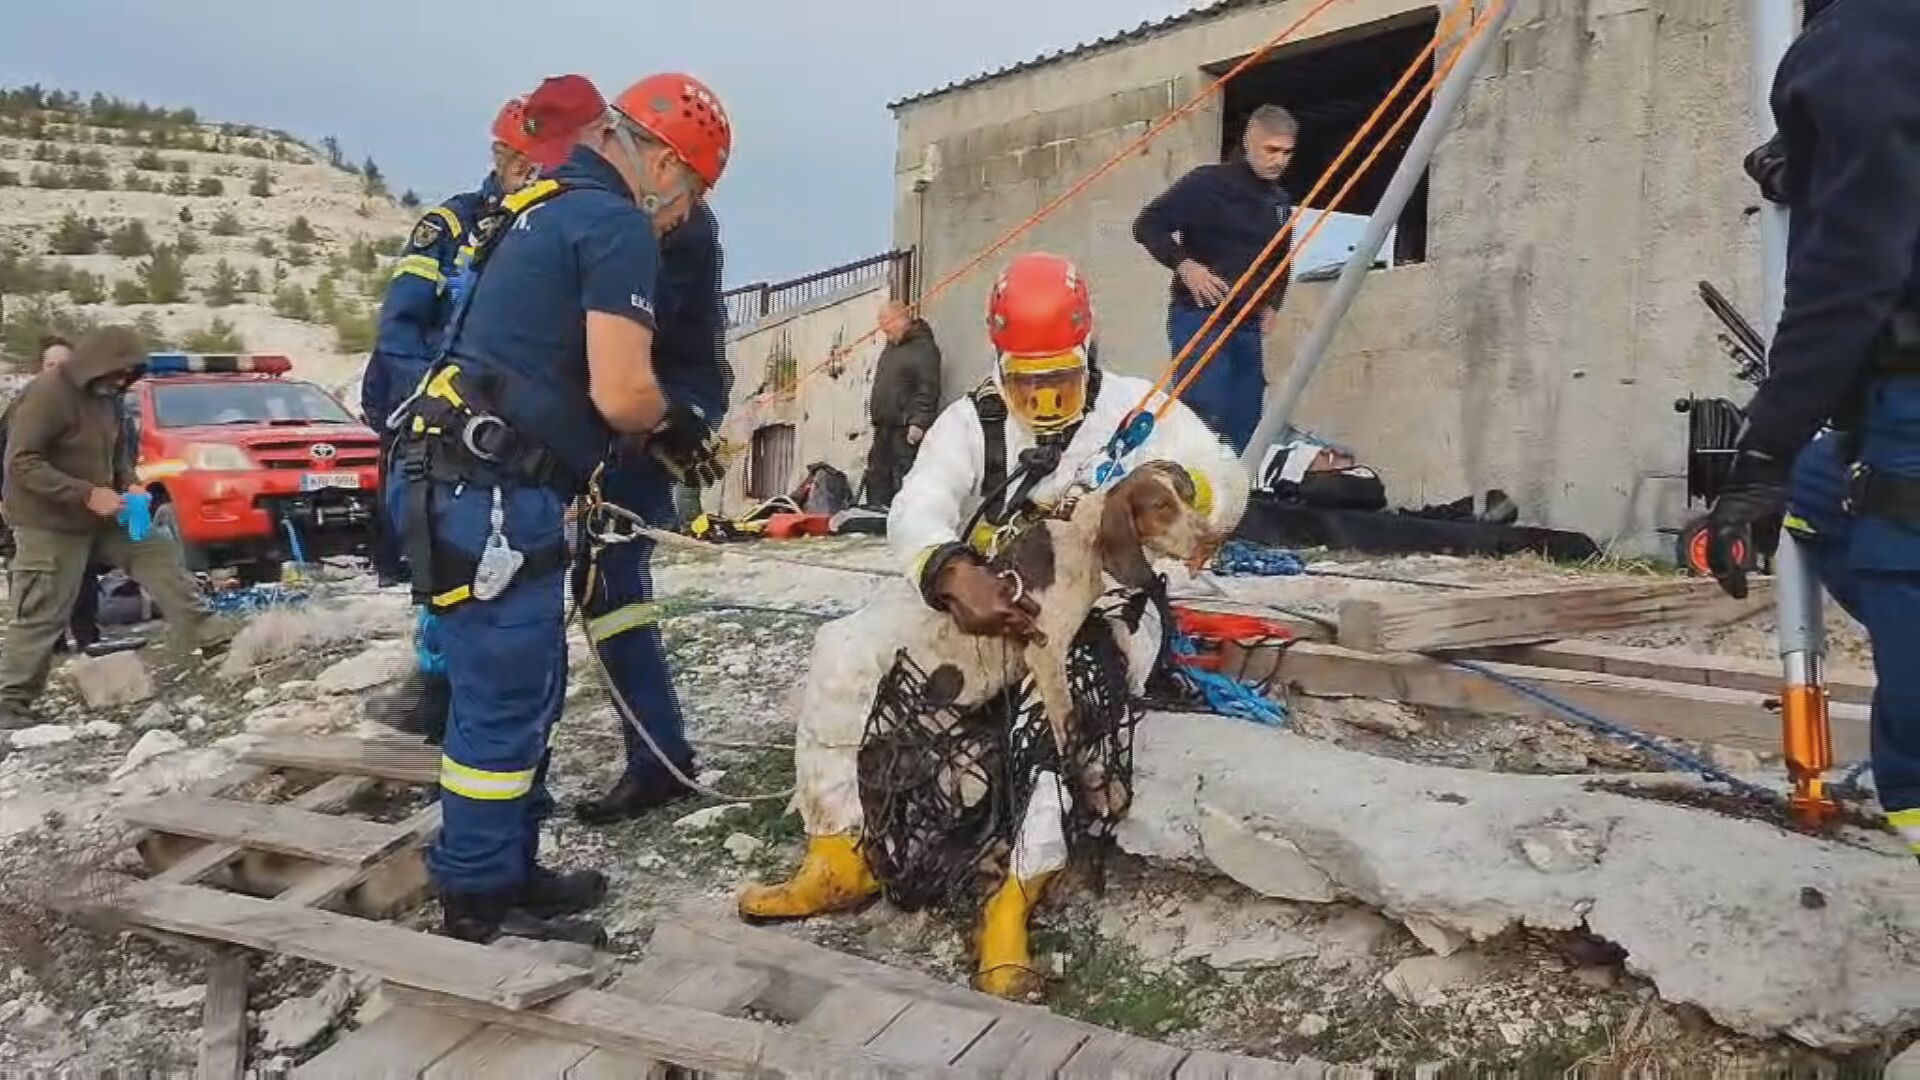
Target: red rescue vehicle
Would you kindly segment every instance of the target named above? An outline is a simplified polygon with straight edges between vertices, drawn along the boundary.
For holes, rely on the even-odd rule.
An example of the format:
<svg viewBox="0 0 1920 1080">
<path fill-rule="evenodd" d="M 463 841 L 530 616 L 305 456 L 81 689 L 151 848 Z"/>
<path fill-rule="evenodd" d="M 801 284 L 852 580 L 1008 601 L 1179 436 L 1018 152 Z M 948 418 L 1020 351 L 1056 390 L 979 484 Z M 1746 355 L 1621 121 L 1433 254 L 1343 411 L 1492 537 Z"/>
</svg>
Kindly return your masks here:
<svg viewBox="0 0 1920 1080">
<path fill-rule="evenodd" d="M 126 446 L 136 447 L 136 475 L 153 495 L 155 527 L 177 537 L 191 571 L 230 566 L 250 580 L 274 580 L 283 561 L 367 554 L 378 504 L 378 436 L 326 390 L 315 384 L 285 377 L 292 363 L 281 355 L 225 355 L 151 354 L 144 377 L 125 396 Z"/>
</svg>

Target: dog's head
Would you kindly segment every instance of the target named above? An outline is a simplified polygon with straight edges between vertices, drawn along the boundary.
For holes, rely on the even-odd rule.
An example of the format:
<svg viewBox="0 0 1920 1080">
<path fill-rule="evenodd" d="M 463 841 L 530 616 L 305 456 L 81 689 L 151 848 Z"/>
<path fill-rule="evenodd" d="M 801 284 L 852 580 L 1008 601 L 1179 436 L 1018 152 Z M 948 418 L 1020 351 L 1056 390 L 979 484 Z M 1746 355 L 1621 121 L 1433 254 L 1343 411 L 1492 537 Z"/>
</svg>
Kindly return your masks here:
<svg viewBox="0 0 1920 1080">
<path fill-rule="evenodd" d="M 1154 578 L 1148 553 L 1182 560 L 1195 569 L 1206 562 L 1224 539 L 1210 529 L 1190 473 L 1166 461 L 1147 462 L 1128 474 L 1104 495 L 1097 541 L 1105 570 L 1121 583 L 1138 589 L 1152 586 Z"/>
</svg>

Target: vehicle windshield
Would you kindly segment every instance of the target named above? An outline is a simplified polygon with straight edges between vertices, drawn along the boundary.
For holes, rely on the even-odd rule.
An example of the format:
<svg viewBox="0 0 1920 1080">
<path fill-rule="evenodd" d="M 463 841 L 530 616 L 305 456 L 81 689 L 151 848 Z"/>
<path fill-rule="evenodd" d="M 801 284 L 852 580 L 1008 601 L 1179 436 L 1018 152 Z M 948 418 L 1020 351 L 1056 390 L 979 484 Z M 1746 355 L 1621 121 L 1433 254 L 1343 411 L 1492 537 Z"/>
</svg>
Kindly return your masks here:
<svg viewBox="0 0 1920 1080">
<path fill-rule="evenodd" d="M 156 426 L 164 428 L 246 424 L 261 425 L 352 424 L 357 422 L 336 400 L 312 383 L 276 380 L 223 383 L 206 382 L 156 386 L 152 394 Z"/>
</svg>

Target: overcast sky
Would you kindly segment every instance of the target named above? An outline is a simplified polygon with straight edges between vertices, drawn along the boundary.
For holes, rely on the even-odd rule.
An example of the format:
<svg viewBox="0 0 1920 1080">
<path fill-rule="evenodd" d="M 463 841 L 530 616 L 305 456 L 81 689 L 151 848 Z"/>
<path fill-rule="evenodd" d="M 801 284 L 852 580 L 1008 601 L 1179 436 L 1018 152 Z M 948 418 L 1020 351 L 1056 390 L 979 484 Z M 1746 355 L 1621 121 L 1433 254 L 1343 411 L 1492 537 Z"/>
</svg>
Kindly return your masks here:
<svg viewBox="0 0 1920 1080">
<path fill-rule="evenodd" d="M 487 129 L 501 101 L 550 75 L 574 70 L 593 77 L 610 97 L 639 74 L 682 69 L 707 79 L 728 104 L 736 129 L 736 154 L 715 197 L 728 255 L 727 284 L 790 277 L 890 247 L 894 129 L 887 101 L 1199 5 L 1193 0 L 980 0 L 932 5 L 914 0 L 483 0 L 427 5 L 398 0 L 163 0 L 55 0 L 16 12 L 0 39 L 0 85 L 31 83 L 197 108 L 207 118 L 283 128 L 312 142 L 333 133 L 356 160 L 372 154 L 399 191 L 410 186 L 428 201 L 476 185 L 486 170 Z"/>
</svg>

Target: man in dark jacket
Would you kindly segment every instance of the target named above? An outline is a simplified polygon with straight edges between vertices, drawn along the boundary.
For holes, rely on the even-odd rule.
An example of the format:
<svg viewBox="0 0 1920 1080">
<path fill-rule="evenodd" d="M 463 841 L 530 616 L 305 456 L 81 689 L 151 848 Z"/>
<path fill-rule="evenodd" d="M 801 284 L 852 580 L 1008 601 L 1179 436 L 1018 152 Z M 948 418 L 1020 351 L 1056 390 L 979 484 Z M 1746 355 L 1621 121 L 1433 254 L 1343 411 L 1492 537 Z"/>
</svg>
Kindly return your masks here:
<svg viewBox="0 0 1920 1080">
<path fill-rule="evenodd" d="M 919 445 L 939 409 L 941 354 L 930 326 L 899 301 L 889 301 L 880 312 L 879 327 L 888 343 L 877 362 L 869 409 L 873 433 L 865 479 L 866 505 L 888 507 L 917 456 Z"/>
<path fill-rule="evenodd" d="M 1174 356 L 1200 333 L 1213 309 L 1221 305 L 1237 279 L 1246 274 L 1293 213 L 1292 198 L 1279 182 L 1296 146 L 1297 122 L 1278 105 L 1262 105 L 1249 116 L 1239 158 L 1195 168 L 1143 209 L 1134 225 L 1134 237 L 1158 261 L 1173 271 L 1168 323 L 1170 345 Z M 1259 300 L 1260 310 L 1244 319 L 1182 396 L 1185 403 L 1238 452 L 1244 452 L 1259 421 L 1265 395 L 1263 340 L 1284 297 L 1287 280 L 1285 275 Z M 1182 379 L 1240 310 L 1250 306 L 1266 276 L 1286 258 L 1294 238 L 1288 236 L 1258 267 L 1253 278 L 1190 353 L 1179 374 Z"/>
<path fill-rule="evenodd" d="M 131 481 L 127 457 L 120 449 L 119 397 L 141 374 L 146 354 L 139 334 L 129 326 L 107 326 L 83 337 L 73 358 L 36 376 L 14 405 L 8 435 L 3 485 L 4 511 L 16 534 L 17 553 L 10 567 L 11 617 L 0 653 L 0 729 L 26 727 L 38 722 L 31 709 L 45 682 L 56 643 L 64 631 L 90 557 L 125 569 L 167 615 L 170 630 L 189 645 L 211 644 L 226 636 L 205 610 L 171 543 L 155 533 L 135 542 L 116 521 Z"/>
</svg>

